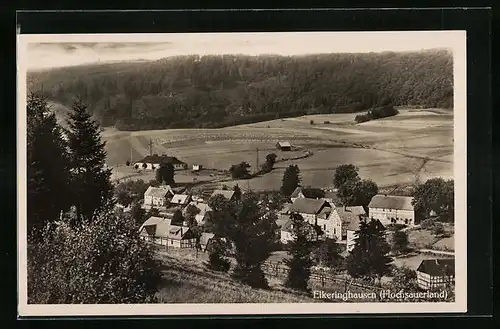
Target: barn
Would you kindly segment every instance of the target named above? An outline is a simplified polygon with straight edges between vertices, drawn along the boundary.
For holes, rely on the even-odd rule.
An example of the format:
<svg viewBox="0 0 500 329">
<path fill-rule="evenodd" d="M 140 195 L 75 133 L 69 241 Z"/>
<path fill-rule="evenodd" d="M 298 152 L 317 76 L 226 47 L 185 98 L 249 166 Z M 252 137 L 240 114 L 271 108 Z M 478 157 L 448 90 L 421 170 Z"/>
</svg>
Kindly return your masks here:
<svg viewBox="0 0 500 329">
<path fill-rule="evenodd" d="M 291 151 L 292 147 L 292 145 L 288 142 L 284 142 L 280 141 L 276 143 L 276 148 L 281 151 Z"/>
</svg>

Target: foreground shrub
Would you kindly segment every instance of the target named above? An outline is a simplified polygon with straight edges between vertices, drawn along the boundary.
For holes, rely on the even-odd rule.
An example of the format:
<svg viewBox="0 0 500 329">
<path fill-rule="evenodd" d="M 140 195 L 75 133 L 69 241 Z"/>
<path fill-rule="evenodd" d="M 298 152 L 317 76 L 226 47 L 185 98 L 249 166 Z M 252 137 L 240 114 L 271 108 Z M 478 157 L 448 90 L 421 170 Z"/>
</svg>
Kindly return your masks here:
<svg viewBox="0 0 500 329">
<path fill-rule="evenodd" d="M 28 241 L 28 302 L 38 304 L 53 304 L 148 303 L 156 301 L 155 295 L 160 278 L 159 265 L 155 259 L 152 247 L 139 239 L 134 221 L 130 216 L 107 215 L 89 224 L 85 223 L 72 228 L 68 218 L 44 228 L 40 242 Z"/>
</svg>

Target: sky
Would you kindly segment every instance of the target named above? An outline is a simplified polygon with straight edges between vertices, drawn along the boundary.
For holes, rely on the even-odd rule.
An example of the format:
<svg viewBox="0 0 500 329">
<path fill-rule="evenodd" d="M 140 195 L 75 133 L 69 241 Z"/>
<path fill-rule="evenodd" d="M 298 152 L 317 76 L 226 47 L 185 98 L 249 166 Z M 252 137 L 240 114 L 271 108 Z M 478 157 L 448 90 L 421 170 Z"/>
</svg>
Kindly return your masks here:
<svg viewBox="0 0 500 329">
<path fill-rule="evenodd" d="M 20 43 L 26 46 L 19 51 L 26 51 L 25 57 L 28 70 L 35 70 L 94 63 L 131 60 L 155 60 L 167 57 L 182 55 L 235 54 L 258 55 L 262 54 L 289 55 L 300 55 L 326 53 L 357 52 L 410 51 L 438 48 L 452 48 L 457 41 L 458 33 L 450 31 L 434 31 L 420 32 L 296 32 L 274 33 L 212 33 L 138 34 L 62 35 L 20 35 Z"/>
</svg>

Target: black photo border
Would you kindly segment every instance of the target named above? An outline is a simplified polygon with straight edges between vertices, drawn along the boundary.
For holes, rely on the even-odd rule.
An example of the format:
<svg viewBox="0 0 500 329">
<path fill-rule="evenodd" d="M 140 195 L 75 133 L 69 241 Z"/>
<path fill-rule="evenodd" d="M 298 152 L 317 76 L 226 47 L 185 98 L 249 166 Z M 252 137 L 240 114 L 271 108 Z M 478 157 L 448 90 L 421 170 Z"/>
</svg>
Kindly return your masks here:
<svg viewBox="0 0 500 329">
<path fill-rule="evenodd" d="M 425 315 L 413 314 L 349 315 L 348 317 L 371 317 L 394 318 L 427 316 L 440 317 L 489 316 L 493 311 L 492 299 L 493 295 L 492 264 L 493 259 L 492 240 L 493 225 L 492 206 L 493 181 L 492 170 L 491 51 L 491 10 L 487 8 L 470 8 L 376 9 L 350 9 L 222 10 L 124 11 L 35 11 L 18 11 L 16 17 L 22 34 L 103 33 L 164 33 L 187 32 L 344 31 L 399 31 L 422 30 L 467 30 L 467 121 L 468 221 L 467 226 L 468 244 L 467 303 L 468 311 L 466 315 L 454 314 L 435 314 Z M 15 171 L 16 155 L 15 145 L 16 137 L 16 89 L 14 88 L 9 96 L 11 106 L 4 109 L 5 123 L 12 123 L 4 129 L 5 150 L 4 191 L 15 192 L 17 183 Z M 16 271 L 17 257 L 17 242 L 15 233 L 2 242 L 10 244 L 5 248 L 12 259 L 5 268 L 11 278 L 14 298 L 9 300 L 17 310 L 17 275 Z M 235 320 L 241 318 L 292 318 L 342 318 L 342 315 L 318 315 L 293 315 L 194 316 L 189 318 L 207 319 L 212 318 L 231 318 Z M 10 209 L 5 218 L 16 218 L 16 193 L 3 199 Z M 10 55 L 14 61 L 5 75 L 15 80 L 16 69 L 15 56 Z M 3 232 L 16 232 L 16 220 L 8 220 Z M 164 318 L 187 318 L 170 316 Z M 119 319 L 131 317 L 111 317 Z"/>
</svg>

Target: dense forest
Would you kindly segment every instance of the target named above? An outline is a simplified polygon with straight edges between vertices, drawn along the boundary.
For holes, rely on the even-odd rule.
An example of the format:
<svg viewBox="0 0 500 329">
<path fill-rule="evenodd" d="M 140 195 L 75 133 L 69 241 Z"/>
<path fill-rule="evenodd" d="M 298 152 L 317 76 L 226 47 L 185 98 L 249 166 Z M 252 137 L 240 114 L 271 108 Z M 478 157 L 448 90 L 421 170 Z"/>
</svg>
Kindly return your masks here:
<svg viewBox="0 0 500 329">
<path fill-rule="evenodd" d="M 406 105 L 449 108 L 453 106 L 453 71 L 452 54 L 442 49 L 408 53 L 328 54 L 301 56 L 248 56 L 240 55 L 186 56 L 172 57 L 154 61 L 77 66 L 29 73 L 28 85 L 31 90 L 41 90 L 48 99 L 69 106 L 76 95 L 88 105 L 92 114 L 103 126 L 113 126 L 122 130 L 160 129 L 167 128 L 212 128 L 310 114 L 366 111 L 374 107 Z"/>
</svg>

